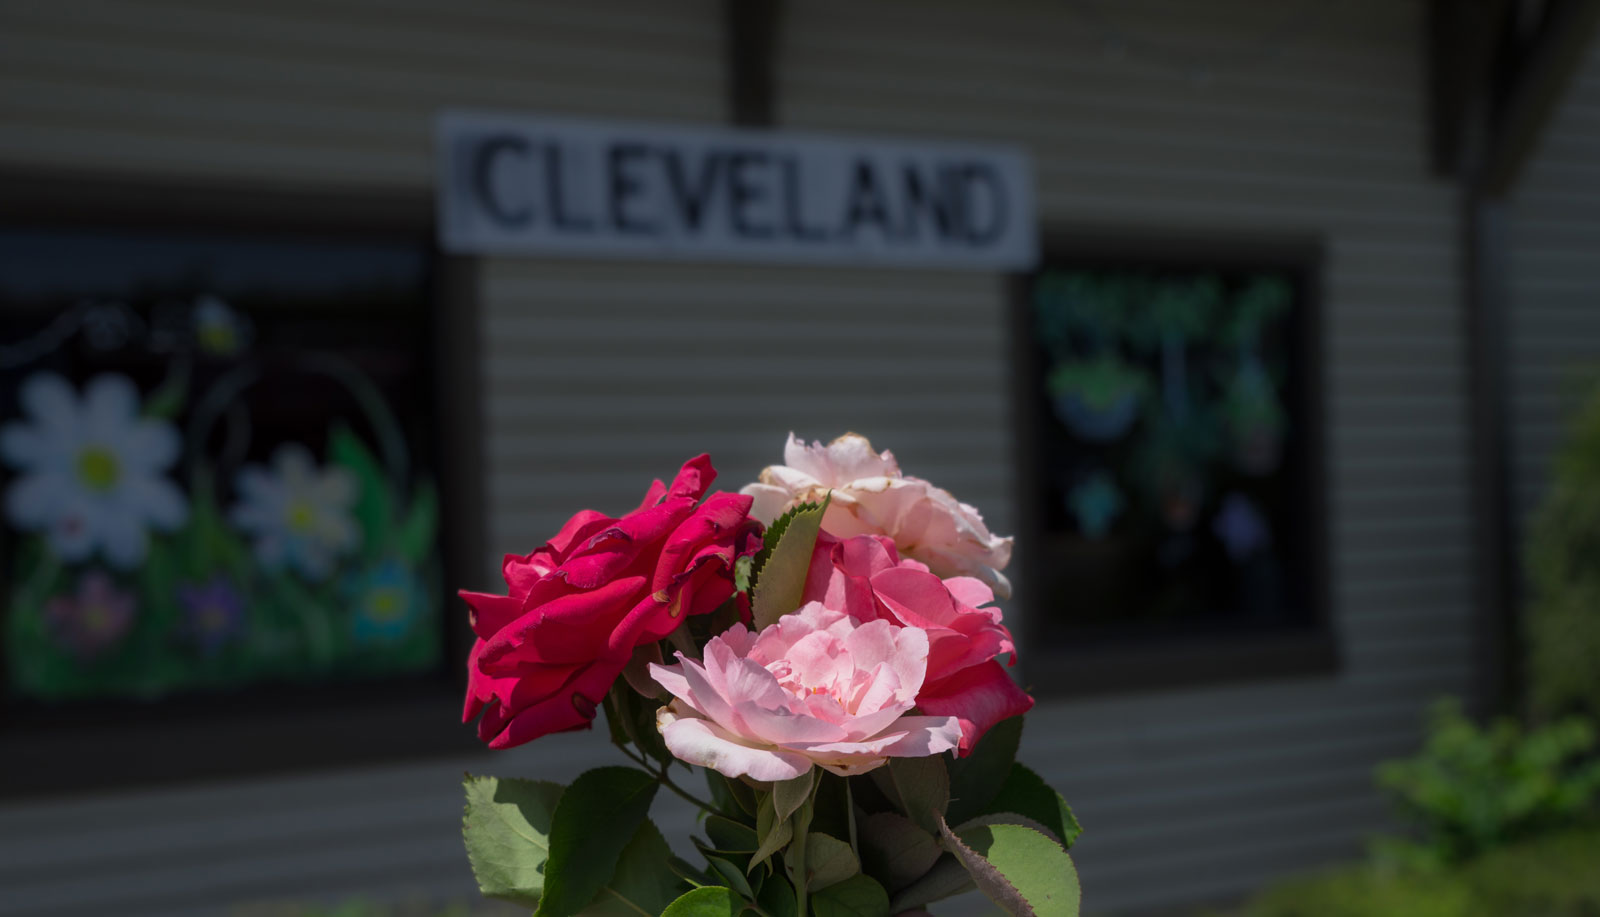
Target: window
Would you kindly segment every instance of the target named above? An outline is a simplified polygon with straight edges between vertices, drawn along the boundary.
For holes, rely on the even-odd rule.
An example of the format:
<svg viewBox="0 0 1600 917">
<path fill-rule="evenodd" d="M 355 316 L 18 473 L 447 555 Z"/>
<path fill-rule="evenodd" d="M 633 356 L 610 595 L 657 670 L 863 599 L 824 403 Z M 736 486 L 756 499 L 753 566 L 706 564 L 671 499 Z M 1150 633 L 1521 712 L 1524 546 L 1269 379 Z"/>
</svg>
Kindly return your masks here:
<svg viewBox="0 0 1600 917">
<path fill-rule="evenodd" d="M 1328 661 L 1322 578 L 1320 413 L 1318 409 L 1314 251 L 1284 252 L 1281 246 L 1155 245 L 1130 240 L 1127 245 L 1057 245 L 1022 285 L 1017 326 L 1020 353 L 1019 412 L 1022 421 L 1028 626 L 1036 653 L 1085 656 L 1090 666 L 1069 666 L 1065 682 L 1088 681 L 1100 663 L 1125 673 L 1113 682 L 1170 681 L 1210 675 L 1236 675 Z"/>
<path fill-rule="evenodd" d="M 456 706 L 463 624 L 447 593 L 478 519 L 452 485 L 471 473 L 441 445 L 460 433 L 444 403 L 463 394 L 446 384 L 451 362 L 442 341 L 472 334 L 443 328 L 427 229 L 301 225 L 215 209 L 199 217 L 95 220 L 88 218 L 0 223 L 0 571 L 7 600 L 0 640 L 0 729 L 21 737 L 27 763 L 8 762 L 27 788 L 73 784 L 52 774 L 113 731 L 130 751 L 129 781 L 186 774 L 142 774 L 138 761 L 203 773 L 322 763 L 425 749 L 440 730 L 388 741 L 379 722 L 406 718 L 396 702 Z"/>
</svg>

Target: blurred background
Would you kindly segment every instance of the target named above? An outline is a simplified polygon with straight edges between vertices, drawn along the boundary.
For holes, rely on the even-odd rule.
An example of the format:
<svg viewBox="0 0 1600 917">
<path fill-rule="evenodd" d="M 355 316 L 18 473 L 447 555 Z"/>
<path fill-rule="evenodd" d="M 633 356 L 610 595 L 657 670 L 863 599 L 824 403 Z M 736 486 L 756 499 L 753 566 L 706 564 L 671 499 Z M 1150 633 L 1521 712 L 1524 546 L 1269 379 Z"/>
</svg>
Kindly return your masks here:
<svg viewBox="0 0 1600 917">
<path fill-rule="evenodd" d="M 458 721 L 467 630 L 454 588 L 498 589 L 498 557 L 533 550 L 581 507 L 619 515 L 690 456 L 709 451 L 729 491 L 781 460 L 785 435 L 824 440 L 856 430 L 1018 538 L 1007 617 L 1020 639 L 1020 678 L 1038 697 L 1022 753 L 1074 806 L 1087 831 L 1074 850 L 1091 914 L 1594 914 L 1600 906 L 1593 715 L 1600 710 L 1600 411 L 1594 369 L 1600 353 L 1600 3 L 1574 0 L 880 2 L 417 0 L 0 0 L 0 588 L 0 915 L 485 914 L 459 841 L 462 772 L 564 779 L 612 759 L 600 734 L 566 734 L 490 755 Z M 691 814 L 657 802 L 667 837 L 689 833 Z M 984 913 L 982 898 L 941 912 Z"/>
</svg>

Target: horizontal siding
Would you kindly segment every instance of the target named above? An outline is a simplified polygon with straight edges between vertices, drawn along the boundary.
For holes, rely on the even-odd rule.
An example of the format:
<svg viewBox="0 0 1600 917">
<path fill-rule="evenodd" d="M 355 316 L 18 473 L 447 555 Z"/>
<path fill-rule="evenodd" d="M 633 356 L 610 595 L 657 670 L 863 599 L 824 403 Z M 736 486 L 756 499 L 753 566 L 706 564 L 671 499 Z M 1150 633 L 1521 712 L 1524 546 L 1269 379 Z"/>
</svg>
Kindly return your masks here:
<svg viewBox="0 0 1600 917">
<path fill-rule="evenodd" d="M 1228 52 L 1275 28 L 1295 5 L 1248 2 L 1205 4 L 1139 0 L 1115 5 L 1017 5 L 998 17 L 961 3 L 855 5 L 816 2 L 795 10 L 785 46 L 783 117 L 803 128 L 968 135 L 1025 144 L 1035 158 L 1043 221 L 1074 226 L 1315 234 L 1325 243 L 1324 330 L 1331 557 L 1343 670 L 1333 678 L 1046 704 L 1033 715 L 1025 742 L 1028 756 L 1072 801 L 1088 830 L 1077 852 L 1087 902 L 1101 910 L 1158 906 L 1240 892 L 1276 875 L 1356 855 L 1364 838 L 1390 824 L 1370 781 L 1373 764 L 1415 747 L 1422 708 L 1433 696 L 1462 691 L 1471 678 L 1470 586 L 1471 528 L 1453 190 L 1426 175 L 1419 3 L 1319 4 L 1269 56 L 1230 68 Z M 1207 80 L 1138 55 L 1149 46 L 1222 59 Z M 1098 8 L 1121 24 L 1108 30 L 1086 13 Z"/>
<path fill-rule="evenodd" d="M 1104 912 L 1234 893 L 1280 874 L 1356 854 L 1364 837 L 1389 823 L 1369 780 L 1372 763 L 1413 747 L 1422 704 L 1470 681 L 1470 542 L 1454 194 L 1426 174 L 1419 0 L 1318 4 L 1136 0 L 1114 4 L 1021 2 L 994 8 L 951 0 L 862 4 L 820 0 L 786 6 L 779 58 L 780 120 L 805 129 L 1003 141 L 1032 151 L 1046 222 L 1196 232 L 1273 232 L 1322 238 L 1331 562 L 1343 668 L 1336 676 L 1045 703 L 1029 723 L 1025 753 L 1072 801 L 1089 830 L 1077 853 L 1090 906 Z M 711 450 L 730 490 L 776 459 L 786 432 L 822 439 L 854 428 L 984 511 L 999 532 L 1014 525 L 1006 288 L 996 276 L 883 270 L 486 259 L 479 279 L 489 548 L 526 552 L 580 505 L 620 512 L 693 453 Z M 469 106 L 688 121 L 717 120 L 724 102 L 716 3 L 482 1 L 449 7 L 422 0 L 298 0 L 270 5 L 185 0 L 60 0 L 0 8 L 0 169 L 84 168 L 132 175 L 192 175 L 254 183 L 418 191 L 430 181 L 432 116 L 439 108 Z M 557 737 L 495 756 L 0 808 L 0 914 L 213 914 L 220 903 L 305 895 L 456 896 L 472 890 L 457 838 L 461 770 L 562 778 L 610 757 L 596 735 Z M 1551 196 L 1518 238 L 1558 242 L 1543 267 L 1581 266 L 1583 212 Z M 1565 280 L 1542 289 L 1539 309 L 1570 331 L 1585 289 Z M 689 814 L 663 799 L 656 812 L 670 838 L 687 833 Z M 1599 145 L 1569 138 L 1560 168 L 1580 171 Z M 1527 402 L 1554 416 L 1552 397 L 1541 389 Z M 1566 346 L 1556 339 L 1528 345 L 1530 356 Z"/>
<path fill-rule="evenodd" d="M 1513 513 L 1524 526 L 1546 495 L 1551 455 L 1561 444 L 1572 415 L 1600 382 L 1600 160 L 1600 52 L 1591 51 L 1546 129 L 1511 198 L 1511 302 L 1507 346 L 1510 380 L 1511 463 L 1513 479 Z"/>
</svg>

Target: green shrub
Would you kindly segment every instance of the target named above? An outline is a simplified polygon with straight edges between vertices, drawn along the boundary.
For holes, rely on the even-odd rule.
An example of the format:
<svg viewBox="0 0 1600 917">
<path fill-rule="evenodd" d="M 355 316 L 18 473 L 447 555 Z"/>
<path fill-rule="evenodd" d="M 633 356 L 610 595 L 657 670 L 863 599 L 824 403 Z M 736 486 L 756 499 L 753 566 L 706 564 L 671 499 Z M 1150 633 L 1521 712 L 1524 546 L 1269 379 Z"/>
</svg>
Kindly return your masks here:
<svg viewBox="0 0 1600 917">
<path fill-rule="evenodd" d="M 1550 490 L 1531 524 L 1524 561 L 1531 595 L 1525 621 L 1528 650 L 1528 695 L 1534 712 L 1546 717 L 1577 711 L 1600 717 L 1600 389 L 1598 385 L 1572 422 L 1565 441 L 1552 460 Z"/>
<path fill-rule="evenodd" d="M 1378 770 L 1378 783 L 1397 797 L 1403 817 L 1414 827 L 1419 844 L 1391 844 L 1385 849 L 1402 854 L 1408 865 L 1459 863 L 1514 840 L 1573 825 L 1591 812 L 1600 787 L 1600 763 L 1587 756 L 1596 746 L 1596 731 L 1586 719 L 1574 717 L 1526 732 L 1515 720 L 1505 718 L 1482 730 L 1463 715 L 1455 700 L 1446 700 L 1435 706 L 1425 747 L 1417 757 L 1385 763 Z"/>
<path fill-rule="evenodd" d="M 1600 831 L 1590 829 L 1543 837 L 1499 850 L 1455 868 L 1427 872 L 1397 871 L 1372 864 L 1281 883 L 1250 900 L 1237 917 L 1595 917 L 1600 914 Z"/>
</svg>

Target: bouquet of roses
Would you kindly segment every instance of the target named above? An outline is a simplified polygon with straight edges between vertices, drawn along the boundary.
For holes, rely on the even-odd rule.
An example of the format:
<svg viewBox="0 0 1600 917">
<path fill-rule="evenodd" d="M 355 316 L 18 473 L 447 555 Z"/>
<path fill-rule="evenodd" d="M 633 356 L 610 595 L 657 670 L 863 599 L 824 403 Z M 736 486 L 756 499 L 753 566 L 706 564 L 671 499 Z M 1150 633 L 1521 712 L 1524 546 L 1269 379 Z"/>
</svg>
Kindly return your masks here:
<svg viewBox="0 0 1600 917">
<path fill-rule="evenodd" d="M 1064 799 L 1015 758 L 1030 697 L 1012 682 L 1000 657 L 1014 661 L 1013 640 L 992 600 L 1009 596 L 1010 539 L 991 535 L 976 510 L 922 479 L 902 475 L 892 455 L 848 434 L 827 446 L 788 440 L 784 465 L 769 467 L 739 494 L 707 493 L 715 474 L 706 455 L 688 461 L 670 485 L 655 481 L 639 508 L 619 519 L 584 510 L 533 554 L 505 558 L 506 596 L 464 592 L 475 633 L 464 716 L 492 749 L 514 746 L 553 732 L 587 728 L 603 709 L 612 742 L 637 766 L 597 767 L 564 786 L 543 781 L 468 776 L 464 835 L 472 868 L 485 894 L 535 907 L 537 917 L 577 915 L 861 917 L 922 912 L 927 903 L 977 888 L 1011 915 L 1076 915 L 1081 893 L 1068 849 L 1081 831 Z M 698 865 L 676 856 L 647 814 L 663 788 L 699 807 Z M 705 788 L 686 787 L 677 766 L 703 769 Z"/>
</svg>

